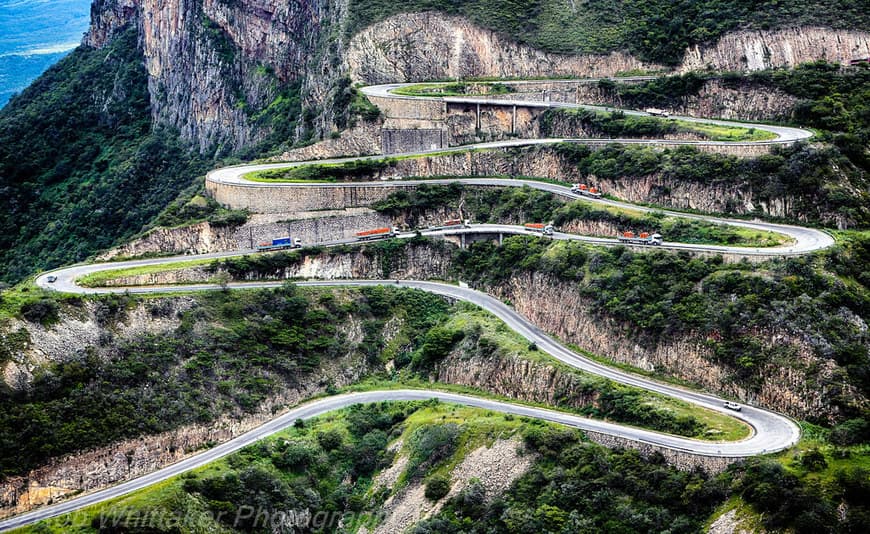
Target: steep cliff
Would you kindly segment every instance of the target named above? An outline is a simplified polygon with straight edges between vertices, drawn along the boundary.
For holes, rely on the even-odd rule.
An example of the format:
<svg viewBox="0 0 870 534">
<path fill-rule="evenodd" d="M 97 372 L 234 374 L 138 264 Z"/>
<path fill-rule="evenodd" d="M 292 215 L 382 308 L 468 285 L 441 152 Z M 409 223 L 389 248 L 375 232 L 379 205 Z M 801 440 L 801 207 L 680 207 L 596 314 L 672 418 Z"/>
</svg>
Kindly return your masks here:
<svg viewBox="0 0 870 534">
<path fill-rule="evenodd" d="M 722 71 L 753 71 L 779 67 L 794 67 L 802 63 L 822 59 L 836 63 L 847 63 L 850 59 L 870 57 L 870 35 L 867 31 L 833 30 L 816 27 L 803 27 L 773 30 L 741 31 L 726 34 L 714 44 L 693 46 L 688 49 L 679 70 L 683 71 L 711 69 Z"/>
<path fill-rule="evenodd" d="M 84 41 L 86 46 L 101 48 L 122 28 L 133 24 L 139 28 L 141 48 L 148 73 L 154 123 L 174 127 L 203 150 L 234 151 L 265 143 L 266 147 L 324 136 L 346 121 L 347 108 L 345 79 L 366 83 L 478 76 L 513 77 L 552 76 L 607 76 L 635 70 L 667 70 L 665 65 L 647 62 L 614 46 L 613 50 L 594 53 L 548 52 L 515 41 L 512 37 L 462 18 L 433 11 L 397 14 L 363 28 L 354 26 L 365 3 L 323 0 L 282 3 L 275 0 L 226 1 L 222 0 L 96 0 L 92 12 L 93 24 Z M 711 44 L 698 44 L 686 50 L 681 69 L 757 70 L 821 58 L 839 62 L 870 55 L 870 37 L 866 32 L 811 27 L 751 32 L 730 32 Z"/>
<path fill-rule="evenodd" d="M 251 147 L 268 139 L 274 144 L 302 138 L 314 125 L 312 116 L 303 124 L 300 105 L 300 93 L 310 106 L 315 99 L 322 105 L 327 95 L 318 88 L 336 84 L 327 67 L 329 58 L 340 50 L 321 53 L 330 25 L 338 22 L 339 11 L 328 1 L 285 3 L 275 1 L 239 2 L 212 1 L 98 0 L 93 9 L 93 24 L 84 41 L 87 46 L 103 47 L 120 28 L 130 25 L 138 26 L 151 96 L 154 124 L 176 127 L 185 138 L 196 141 L 202 151 L 229 152 Z M 330 121 L 334 114 L 325 105 L 321 116 Z"/>
<path fill-rule="evenodd" d="M 808 343 L 793 333 L 785 331 L 763 333 L 764 343 L 769 346 L 792 346 L 791 358 L 777 360 L 753 370 L 753 376 L 740 378 L 725 366 L 718 364 L 708 341 L 695 333 L 672 337 L 658 342 L 646 337 L 631 326 L 593 312 L 589 303 L 571 284 L 561 283 L 542 272 L 515 277 L 498 287 L 491 288 L 502 298 L 509 300 L 519 312 L 561 339 L 614 361 L 651 371 L 658 371 L 699 385 L 706 390 L 733 396 L 802 418 L 835 419 L 838 410 L 830 404 L 829 386 L 818 386 L 835 382 L 841 372 L 835 362 L 818 357 Z M 851 398 L 860 398 L 860 394 L 851 386 L 842 393 Z M 751 388 L 750 383 L 760 384 Z"/>
</svg>

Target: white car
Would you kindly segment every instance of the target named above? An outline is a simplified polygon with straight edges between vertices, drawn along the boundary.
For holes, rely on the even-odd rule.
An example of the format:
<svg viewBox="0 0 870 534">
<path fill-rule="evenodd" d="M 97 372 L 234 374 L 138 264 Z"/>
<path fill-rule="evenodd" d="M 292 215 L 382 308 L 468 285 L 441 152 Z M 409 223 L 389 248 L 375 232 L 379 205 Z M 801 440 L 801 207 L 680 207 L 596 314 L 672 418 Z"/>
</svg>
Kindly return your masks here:
<svg viewBox="0 0 870 534">
<path fill-rule="evenodd" d="M 731 410 L 737 411 L 741 411 L 741 405 L 735 402 L 729 401 L 724 402 L 724 407 Z"/>
</svg>

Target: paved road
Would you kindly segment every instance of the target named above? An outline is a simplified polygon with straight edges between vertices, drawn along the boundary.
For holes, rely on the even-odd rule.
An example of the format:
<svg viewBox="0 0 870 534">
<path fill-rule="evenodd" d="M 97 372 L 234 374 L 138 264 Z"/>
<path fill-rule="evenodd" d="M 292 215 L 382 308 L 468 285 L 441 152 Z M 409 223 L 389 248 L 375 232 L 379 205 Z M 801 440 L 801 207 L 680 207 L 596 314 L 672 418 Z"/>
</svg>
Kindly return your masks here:
<svg viewBox="0 0 870 534">
<path fill-rule="evenodd" d="M 747 423 L 752 429 L 751 437 L 737 442 L 714 442 L 694 440 L 538 408 L 468 396 L 435 391 L 401 390 L 376 391 L 335 396 L 307 403 L 229 442 L 139 478 L 90 494 L 75 498 L 0 522 L 0 531 L 6 530 L 73 511 L 89 505 L 118 497 L 215 460 L 291 425 L 296 419 L 312 417 L 360 402 L 438 398 L 445 401 L 552 421 L 587 430 L 595 431 L 702 456 L 723 457 L 744 457 L 779 451 L 794 445 L 800 437 L 799 428 L 787 417 L 751 406 L 744 406 L 740 413 L 723 409 L 723 400 L 714 396 L 655 381 L 603 365 L 575 353 L 552 338 L 502 302 L 482 292 L 442 283 L 422 281 L 347 280 L 302 282 L 298 285 L 321 287 L 386 285 L 418 289 L 475 304 L 499 317 L 512 329 L 547 353 L 573 367 L 622 383 L 652 391 L 733 416 Z M 36 281 L 38 286 L 67 292 L 92 293 L 128 292 L 139 294 L 202 290 L 218 290 L 219 286 L 207 284 L 181 286 L 118 288 L 81 288 L 75 284 L 76 277 L 101 270 L 149 264 L 158 264 L 205 257 L 216 258 L 230 255 L 225 253 L 92 265 L 79 265 L 40 275 Z M 230 283 L 230 289 L 278 287 L 282 282 Z M 58 277 L 55 283 L 49 283 L 46 279 L 51 275 Z"/>
<path fill-rule="evenodd" d="M 754 428 L 753 437 L 739 442 L 725 443 L 711 443 L 644 431 L 644 439 L 653 434 L 656 438 L 648 442 L 684 451 L 693 451 L 700 454 L 733 457 L 745 457 L 783 449 L 795 443 L 799 436 L 798 427 L 787 418 L 769 411 L 747 406 L 739 413 L 723 408 L 723 399 L 710 395 L 663 383 L 601 364 L 578 354 L 555 340 L 503 302 L 480 291 L 439 282 L 406 280 L 391 281 L 377 280 L 332 280 L 297 282 L 300 286 L 315 287 L 354 287 L 384 285 L 417 289 L 474 304 L 491 313 L 503 321 L 513 330 L 529 341 L 535 343 L 540 350 L 575 368 L 622 383 L 673 397 L 738 418 Z M 35 282 L 41 287 L 70 293 L 89 294 L 128 293 L 139 294 L 218 290 L 220 286 L 213 284 L 198 284 L 151 287 L 84 288 L 76 285 L 76 279 L 86 274 L 103 270 L 173 262 L 192 259 L 226 257 L 226 253 L 100 264 L 75 266 L 40 275 Z M 227 288 L 234 289 L 274 288 L 283 285 L 281 281 L 232 283 Z M 640 439 L 637 429 L 613 425 L 615 435 Z M 58 279 L 52 284 L 47 281 L 48 276 L 54 276 Z M 619 429 L 627 429 L 624 435 Z"/>
<path fill-rule="evenodd" d="M 392 83 L 365 87 L 360 90 L 367 96 L 410 100 L 441 101 L 449 103 L 470 104 L 484 103 L 488 105 L 511 107 L 515 105 L 525 107 L 583 109 L 598 111 L 613 110 L 614 107 L 560 102 L 546 102 L 523 100 L 511 100 L 508 95 L 500 95 L 500 99 L 483 96 L 452 96 L 448 97 L 426 96 L 412 96 L 398 95 L 393 92 L 403 87 L 417 85 L 416 83 Z M 674 115 L 667 118 L 689 122 L 755 129 L 770 132 L 777 135 L 776 139 L 764 141 L 738 141 L 734 142 L 714 141 L 677 141 L 667 140 L 668 144 L 680 144 L 705 146 L 718 145 L 730 145 L 787 144 L 812 137 L 813 133 L 809 130 L 799 128 L 783 126 Z M 583 139 L 584 142 L 593 141 L 593 142 L 633 144 L 656 144 L 662 142 L 657 140 L 619 139 Z M 625 115 L 650 116 L 650 114 L 642 111 L 620 109 Z M 646 80 L 650 77 L 625 78 L 623 81 Z M 510 82 L 510 84 L 536 83 L 532 81 L 522 82 Z M 579 141 L 581 139 L 566 139 L 561 141 Z M 596 82 L 598 79 L 587 79 L 586 82 Z M 571 84 L 570 80 L 563 81 Z"/>
<path fill-rule="evenodd" d="M 658 211 L 670 215 L 763 231 L 777 232 L 790 236 L 794 242 L 786 246 L 758 249 L 742 247 L 665 243 L 666 248 L 759 256 L 796 255 L 832 246 L 835 242 L 830 235 L 820 230 L 756 221 L 746 221 L 680 213 L 641 207 L 628 203 L 604 199 L 592 199 L 571 193 L 569 187 L 533 180 L 497 178 L 420 179 L 414 180 L 357 182 L 340 184 L 332 183 L 307 183 L 253 182 L 244 178 L 246 174 L 257 171 L 291 168 L 315 163 L 322 164 L 346 163 L 351 161 L 383 159 L 387 155 L 335 158 L 313 161 L 245 165 L 222 168 L 208 173 L 206 181 L 256 188 L 278 188 L 393 187 L 400 185 L 441 184 L 459 182 L 468 185 L 514 187 L 526 186 L 570 198 L 579 198 L 604 205 L 645 212 Z M 750 142 L 680 141 L 682 145 L 730 145 L 787 144 L 811 137 L 813 132 L 804 129 L 773 125 L 746 123 L 690 117 L 672 117 L 687 121 L 741 127 L 749 127 L 777 134 L 775 141 Z M 405 156 L 484 149 L 540 145 L 582 141 L 605 144 L 614 143 L 656 145 L 660 140 L 618 139 L 589 139 L 552 138 L 548 139 L 517 139 L 459 146 L 412 153 L 391 154 L 390 156 Z M 396 95 L 393 91 L 401 87 L 415 84 L 385 84 L 361 88 L 364 94 L 376 97 L 415 100 L 439 100 L 468 103 L 484 102 L 491 104 L 511 106 L 516 104 L 533 106 L 602 109 L 598 106 L 552 102 L 534 102 L 466 97 L 420 97 Z M 617 240 L 558 234 L 556 239 L 577 239 L 603 245 L 619 245 Z M 505 233 L 517 233 L 516 227 L 501 227 Z M 625 110 L 626 114 L 649 115 L 643 112 Z M 484 232 L 485 228 L 476 226 L 471 232 Z M 646 80 L 650 77 L 636 77 L 626 81 Z M 536 83 L 535 81 L 516 81 L 511 84 Z M 593 83 L 597 79 L 584 80 Z"/>
<path fill-rule="evenodd" d="M 306 163 L 260 164 L 222 168 L 209 173 L 206 179 L 213 182 L 226 183 L 247 187 L 276 188 L 393 187 L 398 183 L 405 185 L 439 184 L 460 183 L 473 186 L 528 187 L 549 192 L 568 198 L 585 200 L 592 203 L 643 212 L 658 212 L 666 215 L 762 231 L 768 231 L 787 235 L 793 242 L 784 246 L 776 247 L 753 248 L 733 246 L 689 244 L 666 242 L 663 248 L 756 256 L 782 256 L 803 254 L 832 246 L 835 242 L 831 235 L 821 230 L 790 225 L 771 223 L 757 220 L 749 221 L 676 212 L 669 210 L 655 209 L 603 198 L 595 199 L 571 193 L 570 187 L 534 180 L 499 178 L 466 178 L 406 180 L 399 182 L 372 181 L 340 184 L 288 183 L 264 183 L 247 181 L 243 176 L 248 173 L 261 170 L 292 167 L 307 164 Z M 475 225 L 470 229 L 445 231 L 440 234 L 503 232 L 508 233 L 525 233 L 522 227 L 507 225 Z M 555 238 L 578 240 L 608 246 L 620 245 L 617 239 L 599 238 L 558 233 Z M 349 161 L 357 158 L 344 158 L 323 161 L 322 163 Z"/>
<path fill-rule="evenodd" d="M 547 353 L 571 366 L 618 382 L 652 391 L 733 416 L 747 423 L 753 429 L 751 437 L 738 442 L 719 443 L 694 440 L 580 417 L 555 411 L 467 396 L 434 391 L 390 390 L 340 395 L 306 403 L 235 439 L 172 465 L 128 482 L 2 521 L 0 531 L 25 525 L 123 495 L 213 461 L 290 425 L 297 419 L 305 419 L 360 402 L 438 398 L 445 401 L 547 420 L 703 456 L 724 457 L 744 457 L 782 450 L 795 444 L 801 435 L 798 426 L 784 415 L 745 405 L 740 413 L 723 409 L 723 400 L 714 396 L 662 383 L 603 365 L 577 354 L 556 341 L 502 302 L 481 292 L 437 282 L 409 281 L 348 280 L 336 281 L 302 282 L 304 286 L 353 286 L 386 285 L 414 288 L 475 304 L 499 317 L 512 329 Z M 162 287 L 110 288 L 84 288 L 76 285 L 76 279 L 89 273 L 135 266 L 156 265 L 195 259 L 216 259 L 253 251 L 232 252 L 88 265 L 76 265 L 40 275 L 35 281 L 40 287 L 74 293 L 95 293 L 128 292 L 137 294 L 220 289 L 210 284 Z M 788 246 L 759 249 L 667 243 L 666 247 L 748 255 L 784 255 L 803 254 L 831 246 L 834 240 L 826 233 L 812 229 L 754 221 L 741 221 L 667 212 L 682 217 L 786 234 L 795 241 Z M 301 162 L 231 167 L 210 172 L 206 180 L 252 187 L 322 187 L 328 184 L 303 184 L 255 183 L 244 180 L 243 175 L 256 170 L 292 167 L 312 162 Z M 528 180 L 462 178 L 453 180 L 410 180 L 401 184 L 443 183 L 459 181 L 468 185 L 527 186 L 564 196 L 580 198 L 563 186 Z M 777 134 L 778 139 L 762 143 L 789 143 L 811 136 L 809 132 L 795 128 L 737 123 Z M 523 228 L 507 225 L 475 225 L 471 228 L 427 231 L 431 235 L 481 232 L 528 233 Z M 544 139 L 540 140 L 514 140 L 450 148 L 457 151 L 473 148 L 492 148 L 568 142 L 572 139 Z M 615 240 L 556 233 L 554 239 L 578 239 L 606 245 L 617 244 Z M 363 88 L 365 94 L 399 98 L 389 93 L 397 84 Z M 231 289 L 278 287 L 282 282 L 230 283 Z M 651 209 L 599 198 L 592 202 L 644 211 Z M 341 184 L 345 187 L 391 186 L 383 182 Z M 331 163 L 383 157 L 325 159 L 316 163 Z M 657 141 L 625 139 L 599 141 L 650 144 Z M 680 117 L 685 120 L 731 125 L 736 123 Z M 553 103 L 537 103 L 549 107 L 595 107 Z M 500 100 L 493 103 L 507 105 L 531 103 Z M 701 141 L 685 144 L 745 144 Z M 58 277 L 54 283 L 48 283 L 48 276 Z M 444 100 L 462 102 L 469 100 L 451 98 Z"/>
</svg>

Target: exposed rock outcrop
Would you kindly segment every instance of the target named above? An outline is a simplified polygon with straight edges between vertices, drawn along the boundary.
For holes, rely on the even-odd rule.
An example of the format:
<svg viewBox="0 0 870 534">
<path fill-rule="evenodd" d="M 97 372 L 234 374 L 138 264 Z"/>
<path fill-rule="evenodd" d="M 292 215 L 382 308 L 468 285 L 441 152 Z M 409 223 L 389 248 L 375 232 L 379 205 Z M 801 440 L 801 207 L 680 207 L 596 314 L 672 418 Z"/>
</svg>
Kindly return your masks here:
<svg viewBox="0 0 870 534">
<path fill-rule="evenodd" d="M 320 113 L 298 129 L 296 135 L 301 137 L 304 127 L 330 131 L 335 109 L 326 103 L 334 96 L 337 80 L 345 75 L 342 70 L 331 68 L 333 58 L 341 56 L 341 40 L 328 39 L 329 28 L 338 26 L 344 14 L 343 1 L 319 0 L 286 3 L 275 0 L 253 0 L 238 2 L 214 0 L 185 1 L 179 0 L 98 0 L 92 11 L 92 26 L 84 40 L 86 46 L 103 47 L 118 29 L 132 24 L 137 26 L 148 76 L 153 118 L 156 124 L 177 128 L 185 138 L 195 141 L 202 151 L 225 151 L 249 147 L 265 139 L 272 130 L 272 125 L 260 118 L 273 105 L 281 105 L 289 97 L 283 93 L 301 91 L 304 107 L 320 106 Z"/>
<path fill-rule="evenodd" d="M 117 32 L 128 25 L 137 21 L 141 0 L 94 0 L 91 6 L 91 21 L 89 29 L 83 39 L 83 45 L 94 48 L 103 48 Z"/>
<path fill-rule="evenodd" d="M 174 228 L 156 228 L 141 237 L 101 255 L 98 259 L 105 260 L 121 257 L 132 257 L 148 254 L 202 254 L 215 252 L 253 249 L 257 244 L 288 235 L 301 239 L 303 243 L 318 243 L 349 238 L 361 229 L 392 225 L 392 219 L 365 208 L 348 208 L 350 209 L 309 212 L 294 212 L 289 209 L 286 213 L 264 214 L 253 214 L 244 225 L 232 227 L 215 227 L 206 222 Z"/>
<path fill-rule="evenodd" d="M 261 279 L 304 279 L 308 278 L 329 279 L 359 278 L 363 279 L 392 278 L 425 279 L 447 279 L 452 256 L 444 253 L 440 247 L 422 245 L 404 248 L 401 253 L 364 250 L 344 254 L 327 252 L 315 255 L 305 255 L 297 264 L 266 274 L 249 273 L 243 278 L 250 281 Z M 214 280 L 217 274 L 206 267 L 192 267 L 177 270 L 120 277 L 107 282 L 109 286 L 161 285 L 187 283 L 206 283 Z"/>
<path fill-rule="evenodd" d="M 109 315 L 109 310 L 100 302 L 84 301 L 79 308 L 65 307 L 57 325 L 46 326 L 16 319 L 12 319 L 2 327 L 5 332 L 27 331 L 29 341 L 12 354 L 12 359 L 2 364 L 4 385 L 14 390 L 21 390 L 29 387 L 35 368 L 49 362 L 56 363 L 68 360 L 71 355 L 81 353 L 90 347 L 100 356 L 106 349 L 104 341 L 113 339 L 128 340 L 143 334 L 160 334 L 169 332 L 179 325 L 177 314 L 190 308 L 194 301 L 189 298 L 164 299 L 159 309 L 148 303 L 141 302 L 130 309 L 116 315 Z"/>
<path fill-rule="evenodd" d="M 489 391 L 498 395 L 528 402 L 541 403 L 552 406 L 562 405 L 577 408 L 595 405 L 599 392 L 590 389 L 579 375 L 559 369 L 555 366 L 511 356 L 466 356 L 470 354 L 479 354 L 481 350 L 466 346 L 467 339 L 452 351 L 446 358 L 438 363 L 432 377 L 439 382 L 468 386 Z"/>
<path fill-rule="evenodd" d="M 716 363 L 710 347 L 702 336 L 690 333 L 658 341 L 639 335 L 631 328 L 614 320 L 594 314 L 590 304 L 572 284 L 557 281 L 547 274 L 535 273 L 516 276 L 505 284 L 486 289 L 491 293 L 511 302 L 518 312 L 560 339 L 617 362 L 652 371 L 657 371 L 689 381 L 707 390 L 732 396 L 801 418 L 835 418 L 838 410 L 829 403 L 828 384 L 839 384 L 837 377 L 840 370 L 832 360 L 820 358 L 805 341 L 783 331 L 757 332 L 764 346 L 789 346 L 794 349 L 790 360 L 770 362 L 755 369 L 751 380 L 737 380 L 724 365 Z M 852 387 L 844 385 L 844 395 L 856 399 L 861 397 Z M 756 390 L 745 385 L 750 382 L 761 384 Z"/>
<path fill-rule="evenodd" d="M 432 12 L 395 15 L 362 31 L 352 39 L 347 49 L 347 60 L 352 78 L 370 83 L 493 76 L 498 77 L 533 77 L 567 75 L 590 76 L 610 76 L 622 71 L 637 69 L 659 70 L 663 66 L 645 63 L 625 53 L 617 52 L 605 55 L 562 55 L 543 52 L 516 42 L 502 35 L 482 28 L 464 19 Z"/>
<path fill-rule="evenodd" d="M 739 31 L 726 34 L 713 45 L 689 47 L 680 69 L 681 71 L 700 70 L 710 68 L 721 71 L 754 71 L 777 67 L 793 67 L 801 63 L 822 59 L 835 63 L 847 64 L 852 59 L 870 57 L 870 34 L 866 31 L 835 30 L 816 27 L 801 27 L 771 30 Z"/>
<path fill-rule="evenodd" d="M 336 117 L 347 112 L 336 107 L 342 81 L 349 75 L 354 82 L 373 83 L 476 76 L 517 77 L 567 75 L 584 77 L 607 76 L 630 70 L 665 70 L 659 65 L 645 63 L 621 51 L 603 55 L 561 55 L 542 52 L 456 17 L 431 12 L 396 15 L 346 37 L 341 30 L 347 18 L 348 4 L 343 0 L 308 0 L 288 3 L 275 0 L 96 0 L 92 10 L 92 25 L 83 42 L 86 46 L 103 47 L 121 27 L 137 26 L 148 76 L 154 123 L 175 128 L 205 151 L 224 151 L 249 147 L 267 138 L 275 126 L 268 115 L 300 94 L 303 110 L 296 118 L 295 140 L 303 139 L 306 132 L 324 139 L 337 125 Z M 821 29 L 817 27 L 764 31 L 740 31 L 724 35 L 716 44 L 688 49 L 681 71 L 711 67 L 721 70 L 750 70 L 795 64 L 819 58 L 840 62 L 870 55 L 870 32 Z M 326 150 L 347 150 L 351 153 L 367 153 L 372 146 L 370 136 L 350 137 Z M 315 158 L 327 155 L 319 149 L 308 150 Z"/>
<path fill-rule="evenodd" d="M 419 521 L 437 514 L 448 499 L 458 495 L 460 491 L 467 487 L 472 479 L 477 479 L 483 487 L 487 499 L 501 494 L 510 487 L 511 483 L 528 470 L 535 458 L 534 454 L 529 454 L 519 439 L 514 437 L 509 439 L 496 439 L 491 445 L 476 448 L 468 453 L 451 472 L 451 489 L 445 497 L 434 503 L 426 498 L 423 484 L 419 481 L 414 481 L 388 498 L 382 507 L 383 521 L 371 530 L 361 530 L 375 534 L 391 534 L 405 531 Z M 400 456 L 392 467 L 384 472 L 388 473 L 407 463 L 407 456 Z M 385 482 L 393 477 L 379 477 L 377 482 Z"/>
</svg>

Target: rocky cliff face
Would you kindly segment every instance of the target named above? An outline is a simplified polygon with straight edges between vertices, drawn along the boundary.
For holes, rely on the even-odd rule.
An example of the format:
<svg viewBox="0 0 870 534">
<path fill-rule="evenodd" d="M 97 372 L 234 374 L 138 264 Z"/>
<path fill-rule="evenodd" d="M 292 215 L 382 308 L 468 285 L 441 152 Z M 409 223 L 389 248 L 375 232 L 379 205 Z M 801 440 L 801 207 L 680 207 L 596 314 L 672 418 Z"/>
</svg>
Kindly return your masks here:
<svg viewBox="0 0 870 534">
<path fill-rule="evenodd" d="M 680 71 L 711 69 L 723 71 L 752 71 L 778 67 L 793 67 L 801 63 L 821 59 L 836 63 L 847 63 L 852 59 L 870 57 L 870 33 L 863 31 L 835 30 L 815 27 L 804 27 L 762 31 L 740 31 L 726 34 L 714 44 L 707 46 L 695 46 L 687 50 Z"/>
<path fill-rule="evenodd" d="M 160 314 L 151 313 L 154 307 L 143 302 L 119 316 L 108 315 L 106 306 L 98 302 L 85 301 L 80 307 L 66 307 L 58 325 L 48 327 L 16 319 L 11 320 L 2 326 L 4 333 L 26 331 L 28 341 L 12 354 L 12 358 L 1 366 L 3 382 L 0 387 L 4 386 L 16 390 L 26 389 L 32 380 L 34 371 L 46 363 L 56 363 L 68 360 L 71 355 L 83 352 L 90 347 L 99 354 L 106 352 L 108 343 L 113 340 L 128 340 L 143 334 L 163 334 L 177 328 L 180 323 L 177 315 L 191 307 L 193 301 L 189 297 L 165 300 Z"/>
<path fill-rule="evenodd" d="M 732 84 L 724 83 L 718 79 L 711 79 L 704 84 L 697 94 L 682 98 L 679 104 L 669 109 L 676 114 L 701 117 L 752 120 L 782 120 L 790 115 L 797 101 L 795 97 L 779 90 L 747 84 L 736 87 Z M 542 83 L 539 91 L 514 93 L 511 97 L 539 101 L 543 98 L 541 90 L 545 90 L 552 101 L 592 104 L 632 108 L 594 83 L 581 83 L 565 88 L 566 84 Z"/>
<path fill-rule="evenodd" d="M 461 18 L 427 12 L 396 15 L 365 29 L 352 39 L 348 47 L 347 58 L 352 78 L 370 83 L 485 76 L 502 77 L 534 77 L 560 75 L 608 76 L 621 71 L 640 69 L 658 70 L 665 67 L 642 62 L 627 54 L 616 52 L 602 56 L 586 55 L 568 56 L 542 52 L 475 25 Z"/>
<path fill-rule="evenodd" d="M 327 252 L 303 257 L 298 263 L 267 274 L 251 272 L 238 278 L 249 281 L 267 279 L 392 279 L 396 278 L 411 279 L 448 279 L 452 256 L 438 246 L 420 245 L 403 248 L 400 252 L 392 252 L 376 249 L 363 249 L 345 253 L 333 253 Z M 158 285 L 188 283 L 206 283 L 214 280 L 217 273 L 206 267 L 191 267 L 171 271 L 125 276 L 108 281 L 106 285 L 115 286 Z"/>
<path fill-rule="evenodd" d="M 120 28 L 136 24 L 148 73 L 154 123 L 174 127 L 205 150 L 242 149 L 265 139 L 281 121 L 300 121 L 291 137 L 299 141 L 308 130 L 322 136 L 335 128 L 337 96 L 341 89 L 339 81 L 349 75 L 353 81 L 369 83 L 477 76 L 516 77 L 564 75 L 581 76 L 609 76 L 632 69 L 663 70 L 661 65 L 648 64 L 620 51 L 605 55 L 560 55 L 541 52 L 458 18 L 430 12 L 398 15 L 373 25 L 348 39 L 342 29 L 348 10 L 347 0 L 301 0 L 290 2 L 268 0 L 94 0 L 91 28 L 83 41 L 86 46 L 103 47 Z M 710 67 L 722 70 L 755 70 L 822 58 L 838 62 L 870 55 L 870 33 L 809 28 L 774 31 L 729 33 L 713 45 L 689 49 L 680 71 Z M 298 95 L 305 111 L 289 117 L 287 105 Z M 371 143 L 364 141 L 352 143 L 359 151 L 369 151 Z"/>
<path fill-rule="evenodd" d="M 333 58 L 341 56 L 341 40 L 329 39 L 332 29 L 338 27 L 343 13 L 342 2 L 327 0 L 280 2 L 276 0 L 256 0 L 232 2 L 221 0 L 97 0 L 92 10 L 92 26 L 84 40 L 85 46 L 102 47 L 118 29 L 133 24 L 139 28 L 141 45 L 149 79 L 153 117 L 156 124 L 177 128 L 184 137 L 196 141 L 202 150 L 235 150 L 251 146 L 266 138 L 272 130 L 270 119 L 281 113 L 298 92 L 305 107 L 321 106 L 319 117 L 309 117 L 307 127 L 332 124 L 333 108 L 326 104 L 343 71 L 331 68 Z M 278 120 L 291 121 L 300 117 L 279 115 Z M 303 134 L 303 124 L 296 131 L 297 138 Z"/>
<path fill-rule="evenodd" d="M 347 49 L 347 58 L 352 78 L 371 83 L 466 77 L 532 77 L 561 75 L 584 76 L 608 76 L 632 70 L 669 70 L 660 65 L 645 63 L 628 54 L 616 52 L 606 55 L 560 55 L 541 52 L 474 25 L 463 19 L 429 12 L 397 15 L 367 28 L 352 39 Z M 810 27 L 763 31 L 740 31 L 727 34 L 714 44 L 695 46 L 687 50 L 679 71 L 710 69 L 728 71 L 760 70 L 777 67 L 792 67 L 800 63 L 820 59 L 843 64 L 854 58 L 870 56 L 870 32 L 836 30 Z"/>
<path fill-rule="evenodd" d="M 216 227 L 206 222 L 171 228 L 157 228 L 141 237 L 100 255 L 99 260 L 107 260 L 120 257 L 132 257 L 149 254 L 202 254 L 215 252 L 253 249 L 257 244 L 288 235 L 301 239 L 303 243 L 318 243 L 350 238 L 362 228 L 375 228 L 394 225 L 392 219 L 366 208 L 351 208 L 343 210 L 326 210 L 314 212 L 293 212 L 289 210 L 282 214 L 253 214 L 244 225 L 229 227 Z"/>
<path fill-rule="evenodd" d="M 611 319 L 594 315 L 590 306 L 569 283 L 557 281 L 547 274 L 537 273 L 517 276 L 499 287 L 487 288 L 487 291 L 511 302 L 518 312 L 560 339 L 617 362 L 677 377 L 699 385 L 706 390 L 732 396 L 801 418 L 813 417 L 834 419 L 837 410 L 830 405 L 827 387 L 818 384 L 836 383 L 839 370 L 833 361 L 819 358 L 807 343 L 786 332 L 758 332 L 759 336 L 768 346 L 787 345 L 794 348 L 794 358 L 765 365 L 754 371 L 755 375 L 748 381 L 739 380 L 732 376 L 727 368 L 716 363 L 706 340 L 697 335 L 688 334 L 657 342 L 636 333 L 629 327 Z M 847 395 L 857 399 L 861 396 L 851 387 Z M 757 389 L 746 388 L 747 381 L 761 384 Z"/>
</svg>

